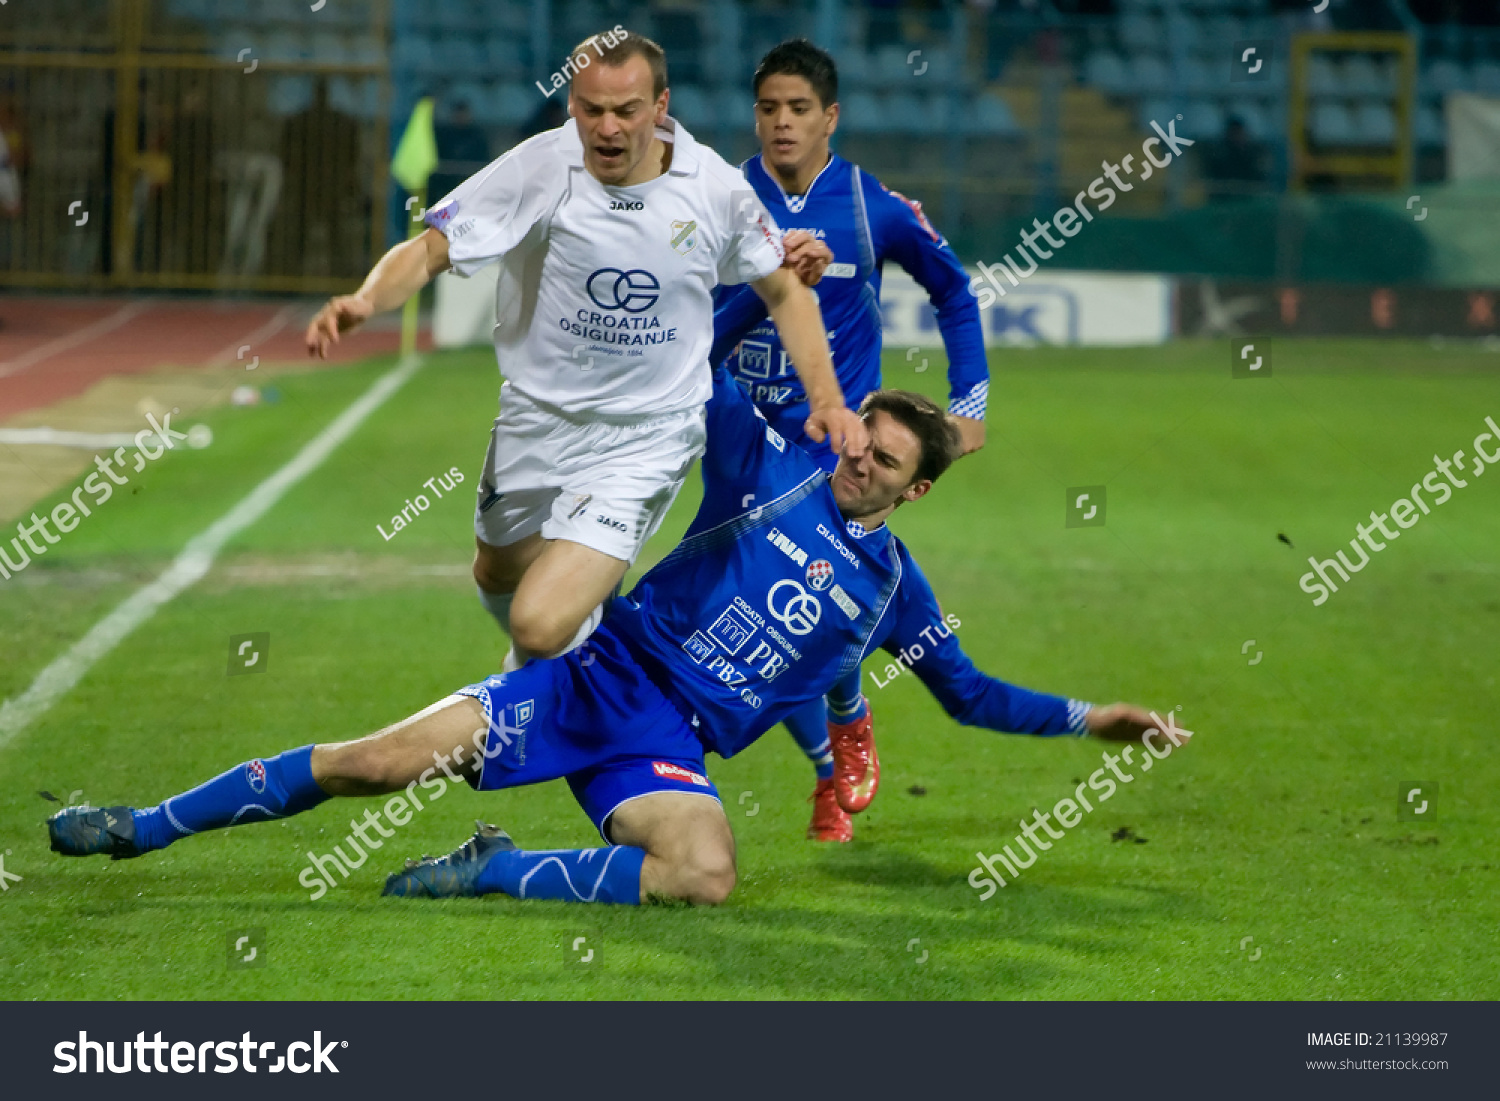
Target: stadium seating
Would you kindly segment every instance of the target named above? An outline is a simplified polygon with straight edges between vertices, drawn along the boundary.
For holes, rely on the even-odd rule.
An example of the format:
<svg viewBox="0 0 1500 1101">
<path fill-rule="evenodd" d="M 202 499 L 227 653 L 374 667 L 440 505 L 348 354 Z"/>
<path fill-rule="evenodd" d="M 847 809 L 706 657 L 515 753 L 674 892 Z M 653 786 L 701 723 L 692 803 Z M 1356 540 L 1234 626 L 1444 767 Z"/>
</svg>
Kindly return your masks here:
<svg viewBox="0 0 1500 1101">
<path fill-rule="evenodd" d="M 691 85 L 684 85 L 672 89 L 670 108 L 673 115 L 677 118 L 691 131 L 697 132 L 713 126 L 713 112 L 711 102 L 701 88 Z"/>
<path fill-rule="evenodd" d="M 1415 120 L 1415 139 L 1418 146 L 1427 147 L 1440 147 L 1446 145 L 1446 129 L 1441 112 L 1435 107 L 1424 105 L 1418 109 Z"/>
<path fill-rule="evenodd" d="M 422 92 L 469 101 L 479 124 L 509 130 L 521 125 L 537 111 L 533 0 L 389 0 L 389 36 L 382 42 L 369 31 L 368 5 L 350 0 L 331 0 L 319 13 L 316 30 L 308 32 L 308 0 L 162 0 L 171 17 L 204 22 L 220 57 L 233 58 L 249 43 L 263 59 L 333 65 L 390 63 L 392 86 L 387 108 L 398 125 Z M 1113 15 L 1062 20 L 1064 70 L 1076 84 L 1112 100 L 1140 125 L 1181 114 L 1183 131 L 1208 139 L 1222 135 L 1227 117 L 1239 116 L 1257 141 L 1276 141 L 1289 89 L 1284 27 L 1267 0 L 1116 0 Z M 941 20 L 919 35 L 909 12 L 899 21 L 872 17 L 859 0 L 845 0 L 846 28 L 834 51 L 839 58 L 845 132 L 854 136 L 892 130 L 911 136 L 957 135 L 974 141 L 1026 135 L 1005 98 L 985 89 L 950 51 Z M 786 35 L 813 32 L 812 12 L 746 0 L 722 6 L 665 2 L 631 12 L 631 26 L 662 41 L 674 60 L 673 110 L 691 129 L 714 135 L 746 133 L 749 115 L 741 85 L 759 52 Z M 1320 145 L 1346 148 L 1390 139 L 1397 72 L 1389 58 L 1354 53 L 1311 57 L 1307 74 L 1310 95 L 1309 133 Z M 1424 49 L 1413 122 L 1419 147 L 1443 146 L 1442 97 L 1458 90 L 1500 96 L 1500 40 L 1434 31 Z M 597 0 L 550 4 L 550 51 L 616 23 L 618 10 Z M 1259 37 L 1280 42 L 1259 81 L 1233 81 L 1229 44 Z M 1035 65 L 1025 33 L 989 35 L 987 70 L 1003 79 L 1008 64 Z M 350 77 L 329 87 L 336 107 L 363 118 L 372 117 L 380 102 L 375 83 Z M 279 114 L 300 109 L 310 97 L 309 83 L 285 72 L 270 87 L 270 103 Z"/>
<path fill-rule="evenodd" d="M 1500 95 L 1500 64 L 1493 61 L 1482 61 L 1474 65 L 1471 71 L 1474 91 L 1481 94 L 1493 96 Z"/>
<path fill-rule="evenodd" d="M 1452 92 L 1467 91 L 1470 86 L 1469 75 L 1463 66 L 1452 60 L 1440 59 L 1430 64 L 1423 73 L 1422 83 L 1425 90 L 1440 95 Z"/>
<path fill-rule="evenodd" d="M 1130 70 L 1120 55 L 1107 51 L 1100 50 L 1089 55 L 1084 64 L 1084 82 L 1109 94 L 1126 94 L 1133 88 Z"/>
<path fill-rule="evenodd" d="M 1341 101 L 1325 100 L 1315 104 L 1309 118 L 1309 130 L 1312 141 L 1319 146 L 1349 146 L 1359 144 L 1359 136 L 1353 119 L 1347 107 Z"/>
<path fill-rule="evenodd" d="M 1022 131 L 1004 100 L 993 93 L 984 93 L 976 99 L 968 127 L 973 133 L 995 137 L 1006 136 L 1020 136 Z"/>
</svg>

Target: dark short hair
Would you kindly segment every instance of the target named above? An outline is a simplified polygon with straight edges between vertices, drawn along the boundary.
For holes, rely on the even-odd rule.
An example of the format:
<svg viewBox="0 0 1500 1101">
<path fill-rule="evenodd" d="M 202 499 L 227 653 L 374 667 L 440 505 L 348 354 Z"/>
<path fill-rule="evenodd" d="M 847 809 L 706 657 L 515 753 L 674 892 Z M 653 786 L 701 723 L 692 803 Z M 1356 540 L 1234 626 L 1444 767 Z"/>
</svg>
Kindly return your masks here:
<svg viewBox="0 0 1500 1101">
<path fill-rule="evenodd" d="M 805 38 L 794 38 L 776 45 L 763 57 L 754 75 L 753 82 L 754 92 L 758 96 L 763 81 L 773 75 L 790 75 L 802 77 L 808 81 L 824 108 L 838 102 L 838 79 L 836 65 L 832 56 Z"/>
<path fill-rule="evenodd" d="M 604 35 L 612 35 L 612 31 L 605 31 L 591 37 L 578 44 L 567 56 L 571 59 L 585 53 L 590 64 L 596 60 L 609 67 L 618 68 L 631 58 L 639 56 L 645 59 L 650 67 L 653 83 L 653 98 L 659 98 L 668 85 L 666 57 L 662 47 L 652 40 L 636 33 L 626 31 L 622 37 L 616 36 L 613 44 L 607 44 L 603 41 Z"/>
<path fill-rule="evenodd" d="M 885 412 L 913 433 L 918 441 L 921 453 L 913 480 L 927 480 L 935 482 L 951 465 L 961 452 L 962 442 L 957 428 L 942 408 L 922 394 L 898 389 L 882 389 L 869 393 L 859 407 L 859 415 L 866 420 L 876 411 Z"/>
</svg>

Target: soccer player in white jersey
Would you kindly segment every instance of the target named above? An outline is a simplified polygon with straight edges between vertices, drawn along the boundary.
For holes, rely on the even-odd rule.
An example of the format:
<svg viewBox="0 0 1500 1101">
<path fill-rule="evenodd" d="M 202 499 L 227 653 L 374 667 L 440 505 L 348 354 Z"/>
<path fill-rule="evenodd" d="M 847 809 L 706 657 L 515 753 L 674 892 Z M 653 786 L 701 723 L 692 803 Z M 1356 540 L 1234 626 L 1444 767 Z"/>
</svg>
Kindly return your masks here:
<svg viewBox="0 0 1500 1101">
<path fill-rule="evenodd" d="M 573 649 L 598 625 L 604 602 L 663 518 L 704 446 L 704 406 L 713 388 L 708 357 L 713 335 L 713 287 L 749 282 L 765 303 L 810 398 L 807 434 L 857 456 L 868 443 L 863 423 L 843 402 L 816 300 L 785 261 L 780 233 L 742 174 L 669 118 L 665 56 L 655 42 L 627 32 L 593 37 L 570 53 L 569 122 L 516 146 L 428 210 L 424 234 L 387 252 L 354 295 L 332 299 L 309 325 L 306 344 L 314 355 L 375 313 L 397 307 L 444 269 L 466 277 L 493 261 L 501 263 L 494 340 L 504 385 L 477 498 L 475 576 L 481 602 L 513 640 L 506 668 Z"/>
</svg>

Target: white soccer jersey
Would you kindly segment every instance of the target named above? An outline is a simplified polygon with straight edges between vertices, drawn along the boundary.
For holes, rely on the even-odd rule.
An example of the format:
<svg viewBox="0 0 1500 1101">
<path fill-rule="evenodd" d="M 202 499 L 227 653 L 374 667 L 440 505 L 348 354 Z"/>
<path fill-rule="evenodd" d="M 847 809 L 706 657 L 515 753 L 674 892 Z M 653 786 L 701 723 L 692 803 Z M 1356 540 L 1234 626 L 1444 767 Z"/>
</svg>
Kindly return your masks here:
<svg viewBox="0 0 1500 1101">
<path fill-rule="evenodd" d="M 573 414 L 631 417 L 661 414 L 703 405 L 710 395 L 714 286 L 754 281 L 774 272 L 783 261 L 780 233 L 742 174 L 669 118 L 656 135 L 674 146 L 668 172 L 629 188 L 603 185 L 584 168 L 584 149 L 574 121 L 525 141 L 456 188 L 426 214 L 426 223 L 446 234 L 453 271 L 465 277 L 492 262 L 501 262 L 494 341 L 501 374 L 530 398 Z"/>
</svg>

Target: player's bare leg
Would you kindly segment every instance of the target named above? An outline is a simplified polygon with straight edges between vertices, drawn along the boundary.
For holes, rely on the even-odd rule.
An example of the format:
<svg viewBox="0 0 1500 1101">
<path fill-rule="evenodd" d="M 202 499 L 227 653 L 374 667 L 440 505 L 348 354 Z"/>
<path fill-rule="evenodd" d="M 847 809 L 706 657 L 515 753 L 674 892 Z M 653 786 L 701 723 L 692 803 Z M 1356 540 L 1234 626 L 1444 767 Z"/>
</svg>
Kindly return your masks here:
<svg viewBox="0 0 1500 1101">
<path fill-rule="evenodd" d="M 515 594 L 525 570 L 540 554 L 548 542 L 538 533 L 533 533 L 504 548 L 487 543 L 476 536 L 476 550 L 472 570 L 480 602 L 512 642 L 503 662 L 502 672 L 510 672 L 519 668 L 526 660 L 517 654 L 511 623 L 511 610 Z"/>
<path fill-rule="evenodd" d="M 715 798 L 680 792 L 653 792 L 626 801 L 613 813 L 609 824 L 615 845 L 587 850 L 524 851 L 498 827 L 481 824 L 473 837 L 448 856 L 408 862 L 406 868 L 388 877 L 384 894 L 398 897 L 450 898 L 502 893 L 520 899 L 558 899 L 568 901 L 622 904 L 665 902 L 718 905 L 727 899 L 736 882 L 734 840 L 721 805 Z"/>
<path fill-rule="evenodd" d="M 602 605 L 624 578 L 629 563 L 570 540 L 548 540 L 536 533 L 500 548 L 478 540 L 473 574 L 481 591 L 499 596 L 510 595 L 506 619 L 519 664 L 532 657 L 551 657 L 576 647 L 597 624 Z"/>
<path fill-rule="evenodd" d="M 395 724 L 358 740 L 314 745 L 310 761 L 313 779 L 330 796 L 359 797 L 400 791 L 441 769 L 452 778 L 477 771 L 489 731 L 481 704 L 470 696 L 450 696 Z"/>
<path fill-rule="evenodd" d="M 669 899 L 714 906 L 725 901 L 736 883 L 735 841 L 722 806 L 716 799 L 686 793 L 662 792 L 637 798 L 621 806 L 611 818 L 611 833 L 616 843 L 637 846 L 646 850 L 641 879 L 642 901 Z"/>
<path fill-rule="evenodd" d="M 311 809 L 334 796 L 364 796 L 406 790 L 409 796 L 420 782 L 426 797 L 435 799 L 429 782 L 446 783 L 476 769 L 490 735 L 481 704 L 469 696 L 451 696 L 396 724 L 359 740 L 302 747 L 265 759 L 255 758 L 157 806 L 138 810 L 129 806 L 65 808 L 47 822 L 53 850 L 69 856 L 106 855 L 119 858 L 139 856 L 205 830 L 287 817 Z"/>
</svg>

